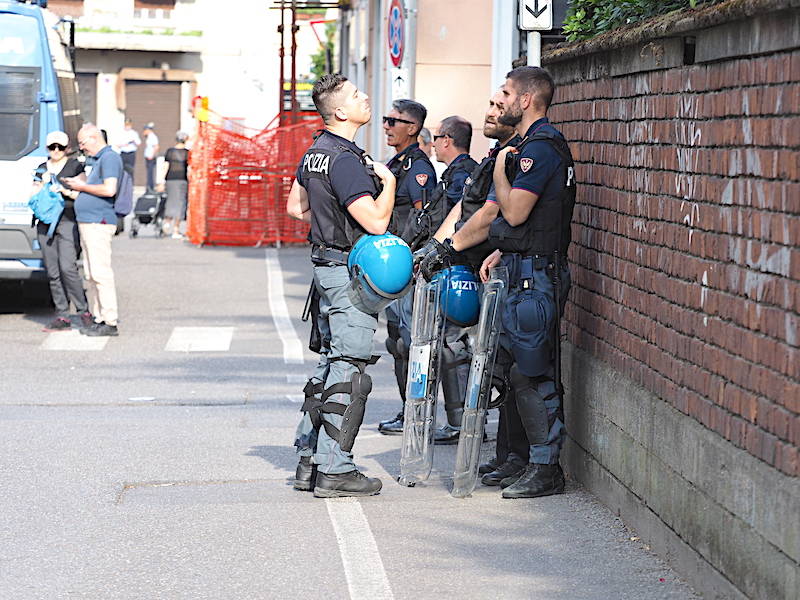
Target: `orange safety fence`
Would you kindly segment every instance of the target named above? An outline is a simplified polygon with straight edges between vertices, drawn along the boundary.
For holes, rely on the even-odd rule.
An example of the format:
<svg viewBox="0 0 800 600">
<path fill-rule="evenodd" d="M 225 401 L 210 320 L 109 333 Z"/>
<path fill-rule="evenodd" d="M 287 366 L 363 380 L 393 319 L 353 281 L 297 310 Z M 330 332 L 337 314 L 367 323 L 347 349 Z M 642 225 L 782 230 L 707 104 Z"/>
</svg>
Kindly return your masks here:
<svg viewBox="0 0 800 600">
<path fill-rule="evenodd" d="M 286 215 L 286 202 L 298 163 L 312 141 L 312 133 L 322 127 L 322 120 L 317 118 L 286 126 L 268 128 L 258 132 L 241 127 L 231 127 L 231 121 L 215 119 L 218 123 L 198 122 L 198 134 L 190 153 L 189 197 L 187 215 L 187 237 L 194 244 L 249 246 L 306 242 L 309 229 L 307 224 Z"/>
</svg>

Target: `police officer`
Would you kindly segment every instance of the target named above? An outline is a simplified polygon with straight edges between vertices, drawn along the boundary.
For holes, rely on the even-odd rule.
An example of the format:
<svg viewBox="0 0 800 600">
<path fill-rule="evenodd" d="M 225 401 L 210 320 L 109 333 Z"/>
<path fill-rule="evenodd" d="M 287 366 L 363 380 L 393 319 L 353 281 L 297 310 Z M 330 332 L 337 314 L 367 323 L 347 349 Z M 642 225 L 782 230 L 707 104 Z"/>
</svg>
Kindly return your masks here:
<svg viewBox="0 0 800 600">
<path fill-rule="evenodd" d="M 497 358 L 507 360 L 512 392 L 529 445 L 526 465 L 522 471 L 501 481 L 504 498 L 538 497 L 564 492 L 564 476 L 558 461 L 564 433 L 558 349 L 558 320 L 569 286 L 566 255 L 570 239 L 570 225 L 575 199 L 574 165 L 565 139 L 549 122 L 546 116 L 555 88 L 551 76 L 543 68 L 526 66 L 511 70 L 502 89 L 503 97 L 499 122 L 513 127 L 524 139 L 515 147 L 507 147 L 498 153 L 492 176 L 499 216 L 488 226 L 488 244 L 496 250 L 482 262 L 480 275 L 486 282 L 490 269 L 502 262 L 509 269 L 510 289 L 502 314 L 504 333 L 500 341 L 504 351 Z M 468 241 L 455 234 L 452 239 L 447 239 L 425 258 L 429 267 L 445 261 Z M 513 152 L 510 177 L 506 170 L 506 157 Z M 483 235 L 476 235 L 470 242 L 481 242 Z"/>
<path fill-rule="evenodd" d="M 372 382 L 363 370 L 371 361 L 372 339 L 377 326 L 376 315 L 367 314 L 354 307 L 349 295 L 350 280 L 346 264 L 348 252 L 359 235 L 384 233 L 389 223 L 394 203 L 395 178 L 384 165 L 370 161 L 353 141 L 357 130 L 370 120 L 371 110 L 368 96 L 340 74 L 323 76 L 313 87 L 312 98 L 326 126 L 301 160 L 287 203 L 287 213 L 311 224 L 310 235 L 315 286 L 319 296 L 320 312 L 318 321 L 323 340 L 319 363 L 305 390 L 306 398 L 295 442 L 300 458 L 293 487 L 300 490 L 312 490 L 317 497 L 363 496 L 377 494 L 382 486 L 380 479 L 366 477 L 356 469 L 350 450 L 362 420 L 364 404 Z M 380 181 L 371 178 L 370 167 Z"/>
<path fill-rule="evenodd" d="M 395 148 L 396 154 L 386 163 L 396 180 L 395 206 L 390 227 L 392 233 L 402 236 L 412 208 L 421 209 L 424 196 L 431 196 L 436 186 L 435 171 L 428 157 L 419 146 L 418 137 L 427 116 L 427 109 L 421 104 L 408 98 L 393 101 L 391 110 L 382 120 L 388 146 Z M 400 324 L 401 302 L 395 302 L 386 309 L 388 339 L 385 345 L 394 359 L 394 369 L 400 396 L 404 406 L 408 365 L 408 347 L 410 343 L 410 334 L 401 335 Z M 379 423 L 379 432 L 386 434 L 402 434 L 403 420 L 403 409 L 396 416 Z M 408 298 L 405 305 L 411 302 Z"/>
<path fill-rule="evenodd" d="M 518 143 L 521 139 L 512 127 L 498 123 L 503 96 L 499 89 L 490 99 L 484 122 L 483 131 L 484 136 L 498 141 L 490 152 L 475 168 L 465 182 L 461 200 L 452 209 L 434 237 L 439 242 L 452 237 L 463 250 L 458 253 L 457 261 L 468 264 L 477 272 L 485 257 L 493 251 L 485 240 L 489 225 L 498 216 L 498 208 L 494 194 L 493 171 L 497 154 L 504 147 Z M 504 385 L 507 401 L 501 404 L 496 447 L 496 457 L 480 467 L 483 484 L 498 486 L 501 480 L 518 472 L 527 463 L 528 443 L 516 412 L 513 398 L 509 398 L 508 387 Z M 441 443 L 458 439 L 458 432 L 449 423 L 436 431 L 436 439 Z M 416 259 L 420 262 L 431 246 L 416 255 Z M 508 376 L 501 376 L 502 380 L 506 380 Z"/>
</svg>

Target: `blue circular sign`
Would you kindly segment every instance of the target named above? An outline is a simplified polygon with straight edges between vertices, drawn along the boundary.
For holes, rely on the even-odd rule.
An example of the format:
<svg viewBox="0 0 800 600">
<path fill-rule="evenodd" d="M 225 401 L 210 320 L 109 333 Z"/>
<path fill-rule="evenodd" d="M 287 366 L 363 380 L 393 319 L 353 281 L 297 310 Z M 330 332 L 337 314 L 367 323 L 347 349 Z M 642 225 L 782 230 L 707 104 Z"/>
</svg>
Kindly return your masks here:
<svg viewBox="0 0 800 600">
<path fill-rule="evenodd" d="M 400 0 L 392 0 L 389 8 L 388 19 L 388 44 L 390 57 L 394 66 L 397 67 L 401 64 L 404 50 L 404 12 Z"/>
</svg>

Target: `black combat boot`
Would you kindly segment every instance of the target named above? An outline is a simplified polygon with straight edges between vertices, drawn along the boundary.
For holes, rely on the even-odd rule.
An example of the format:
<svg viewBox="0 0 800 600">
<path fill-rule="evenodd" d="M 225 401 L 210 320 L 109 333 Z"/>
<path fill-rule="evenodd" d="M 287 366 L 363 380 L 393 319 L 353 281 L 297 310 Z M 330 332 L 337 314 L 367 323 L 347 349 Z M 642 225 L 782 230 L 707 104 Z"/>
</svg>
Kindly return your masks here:
<svg viewBox="0 0 800 600">
<path fill-rule="evenodd" d="M 492 458 L 485 463 L 482 463 L 479 467 L 478 472 L 482 475 L 494 471 L 499 465 L 499 464 L 496 458 Z"/>
<path fill-rule="evenodd" d="M 529 463 L 516 481 L 504 489 L 502 493 L 502 498 L 532 498 L 563 493 L 565 485 L 564 477 L 560 465 L 538 464 Z"/>
<path fill-rule="evenodd" d="M 403 412 L 399 412 L 395 418 L 379 422 L 378 431 L 383 434 L 402 434 L 403 430 L 404 417 Z"/>
<path fill-rule="evenodd" d="M 313 489 L 317 473 L 317 466 L 311 462 L 311 457 L 301 456 L 298 464 L 296 470 L 295 478 L 293 487 L 297 490 L 304 491 L 310 491 Z"/>
<path fill-rule="evenodd" d="M 495 486 L 500 485 L 503 480 L 510 477 L 518 476 L 524 469 L 526 465 L 508 459 L 506 462 L 500 465 L 490 472 L 485 474 L 481 479 L 482 484 L 489 486 Z"/>
<path fill-rule="evenodd" d="M 445 424 L 445 425 L 436 429 L 434 433 L 434 443 L 436 444 L 449 445 L 458 443 L 460 431 L 460 427 L 454 427 L 449 424 Z"/>
<path fill-rule="evenodd" d="M 315 497 L 328 498 L 359 496 L 371 496 L 379 493 L 382 487 L 381 479 L 368 477 L 356 470 L 347 473 L 339 474 L 329 474 L 318 472 L 316 480 L 316 486 L 313 493 Z"/>
</svg>

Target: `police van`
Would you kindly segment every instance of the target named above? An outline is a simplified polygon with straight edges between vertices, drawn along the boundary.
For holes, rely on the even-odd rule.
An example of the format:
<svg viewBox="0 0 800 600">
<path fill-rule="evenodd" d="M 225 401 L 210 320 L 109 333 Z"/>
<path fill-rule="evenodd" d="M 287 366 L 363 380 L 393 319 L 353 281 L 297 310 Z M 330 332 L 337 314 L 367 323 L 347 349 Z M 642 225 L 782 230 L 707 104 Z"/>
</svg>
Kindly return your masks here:
<svg viewBox="0 0 800 600">
<path fill-rule="evenodd" d="M 46 276 L 35 228 L 31 227 L 32 214 L 27 204 L 31 194 L 34 169 L 47 159 L 46 136 L 51 131 L 60 130 L 68 133 L 72 152 L 77 151 L 77 133 L 81 123 L 76 79 L 71 58 L 74 36 L 74 23 L 61 19 L 46 9 L 47 0 L 0 0 L 0 280 L 45 280 Z"/>
</svg>

